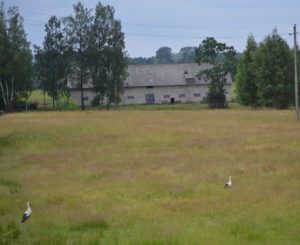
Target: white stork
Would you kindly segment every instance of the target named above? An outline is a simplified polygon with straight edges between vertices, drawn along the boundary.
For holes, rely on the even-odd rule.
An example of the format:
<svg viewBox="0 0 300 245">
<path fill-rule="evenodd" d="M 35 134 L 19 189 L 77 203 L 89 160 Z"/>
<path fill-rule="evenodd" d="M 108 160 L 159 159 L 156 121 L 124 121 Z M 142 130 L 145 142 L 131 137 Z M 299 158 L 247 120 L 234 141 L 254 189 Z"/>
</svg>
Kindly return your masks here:
<svg viewBox="0 0 300 245">
<path fill-rule="evenodd" d="M 29 202 L 27 202 L 27 209 L 24 213 L 22 217 L 22 218 L 21 222 L 24 223 L 30 216 L 32 212 L 32 210 L 29 204 Z"/>
<path fill-rule="evenodd" d="M 224 188 L 228 188 L 232 187 L 231 175 L 230 177 L 229 175 L 229 180 L 225 183 Z"/>
</svg>

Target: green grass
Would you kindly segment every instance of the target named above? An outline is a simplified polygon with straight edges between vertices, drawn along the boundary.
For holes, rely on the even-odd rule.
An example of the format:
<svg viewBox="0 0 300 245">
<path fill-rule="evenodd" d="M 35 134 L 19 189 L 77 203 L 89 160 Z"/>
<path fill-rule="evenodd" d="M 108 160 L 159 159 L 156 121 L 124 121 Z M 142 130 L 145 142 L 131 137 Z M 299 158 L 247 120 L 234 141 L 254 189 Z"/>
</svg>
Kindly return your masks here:
<svg viewBox="0 0 300 245">
<path fill-rule="evenodd" d="M 73 112 L 42 112 L 7 114 L 0 118 L 0 244 L 224 244 L 300 244 L 300 125 L 295 122 L 293 110 L 257 110 L 186 110 L 127 110 Z M 26 208 L 26 200 L 32 203 L 33 215 L 24 225 L 19 222 Z M 223 186 L 229 175 L 233 176 L 233 188 L 225 190 Z"/>
<path fill-rule="evenodd" d="M 37 109 L 40 110 L 47 110 L 68 111 L 77 110 L 80 108 L 79 107 L 74 100 L 75 99 L 64 97 L 60 97 L 59 101 L 55 101 L 54 110 L 53 107 L 53 102 L 51 97 L 47 95 L 47 92 L 44 99 L 44 93 L 40 90 L 35 90 L 33 91 L 32 91 L 28 100 L 29 102 L 33 103 L 37 103 Z"/>
<path fill-rule="evenodd" d="M 44 99 L 44 95 L 42 91 L 40 90 L 35 90 L 33 91 L 32 91 L 28 100 L 33 102 L 37 102 L 40 108 L 46 107 L 47 108 L 52 106 L 52 98 L 46 94 L 45 95 L 45 100 Z M 44 104 L 45 101 L 45 105 Z"/>
</svg>

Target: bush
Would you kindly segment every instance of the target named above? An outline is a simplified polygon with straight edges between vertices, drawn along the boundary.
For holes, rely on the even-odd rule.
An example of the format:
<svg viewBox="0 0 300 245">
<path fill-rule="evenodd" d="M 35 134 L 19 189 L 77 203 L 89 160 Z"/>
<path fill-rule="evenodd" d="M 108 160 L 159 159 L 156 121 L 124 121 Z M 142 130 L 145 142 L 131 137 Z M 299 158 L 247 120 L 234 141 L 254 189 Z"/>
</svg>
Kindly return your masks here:
<svg viewBox="0 0 300 245">
<path fill-rule="evenodd" d="M 76 102 L 72 100 L 61 100 L 63 101 L 58 101 L 56 104 L 54 109 L 56 110 L 63 111 L 68 111 L 77 110 L 78 108 L 78 106 Z"/>
<path fill-rule="evenodd" d="M 101 100 L 101 96 L 97 94 L 97 96 L 96 94 L 91 103 L 91 105 L 94 107 L 96 107 L 101 105 L 101 103 L 100 103 L 102 99 Z"/>
<path fill-rule="evenodd" d="M 15 110 L 18 111 L 25 111 L 26 109 L 26 101 L 17 101 L 15 104 Z M 38 106 L 38 102 L 34 101 L 27 101 L 27 110 L 37 110 Z"/>
</svg>

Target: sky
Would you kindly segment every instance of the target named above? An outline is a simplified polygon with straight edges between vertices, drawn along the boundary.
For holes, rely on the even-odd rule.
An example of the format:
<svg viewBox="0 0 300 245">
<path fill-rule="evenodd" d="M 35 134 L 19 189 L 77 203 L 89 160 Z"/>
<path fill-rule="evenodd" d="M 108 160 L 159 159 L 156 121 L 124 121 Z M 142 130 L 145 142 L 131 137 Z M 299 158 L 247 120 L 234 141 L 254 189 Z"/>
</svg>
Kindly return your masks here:
<svg viewBox="0 0 300 245">
<path fill-rule="evenodd" d="M 156 51 L 161 47 L 170 47 L 173 53 L 177 53 L 182 47 L 197 46 L 207 37 L 213 37 L 218 41 L 234 47 L 239 53 L 244 51 L 249 34 L 253 34 L 257 42 L 260 42 L 276 28 L 281 36 L 293 48 L 293 37 L 289 35 L 293 30 L 294 23 L 300 31 L 300 0 L 294 0 L 102 0 L 101 3 L 113 6 L 115 10 L 115 18 L 120 19 L 122 24 L 122 30 L 125 34 L 125 40 L 126 50 L 130 57 L 148 57 L 155 56 Z M 28 41 L 36 45 L 42 46 L 45 34 L 44 27 L 50 16 L 65 17 L 73 14 L 73 5 L 78 0 L 4 0 L 5 9 L 13 5 L 17 5 L 23 18 Z M 94 9 L 98 0 L 83 0 L 81 1 L 88 9 Z"/>
</svg>

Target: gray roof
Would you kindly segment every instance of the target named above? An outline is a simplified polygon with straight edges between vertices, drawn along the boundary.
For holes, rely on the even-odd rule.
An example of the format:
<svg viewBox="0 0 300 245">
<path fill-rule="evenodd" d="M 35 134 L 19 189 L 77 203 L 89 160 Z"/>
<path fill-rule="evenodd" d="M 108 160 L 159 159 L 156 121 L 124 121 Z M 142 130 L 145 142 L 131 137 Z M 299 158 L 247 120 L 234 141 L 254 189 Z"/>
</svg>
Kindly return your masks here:
<svg viewBox="0 0 300 245">
<path fill-rule="evenodd" d="M 185 64 L 168 64 L 134 65 L 128 65 L 128 72 L 129 74 L 127 78 L 124 82 L 124 87 L 134 87 L 157 86 L 176 86 L 188 85 L 208 84 L 204 79 L 198 80 L 197 74 L 202 70 L 212 66 L 209 64 L 202 64 L 201 66 L 195 63 L 187 63 Z M 69 88 L 74 88 L 74 81 L 69 80 L 68 85 Z M 85 88 L 92 88 L 92 84 L 90 83 L 84 85 Z M 228 83 L 233 83 L 231 78 L 228 74 L 227 79 Z"/>
<path fill-rule="evenodd" d="M 209 67 L 208 63 L 200 66 L 194 63 L 188 63 L 186 64 L 164 64 L 142 65 L 128 65 L 128 71 L 129 75 L 124 82 L 125 87 L 128 86 L 132 87 L 147 86 L 164 86 L 187 85 L 189 81 L 194 84 L 203 84 L 207 83 L 203 80 L 200 81 L 197 77 L 197 75 L 201 69 Z"/>
</svg>

